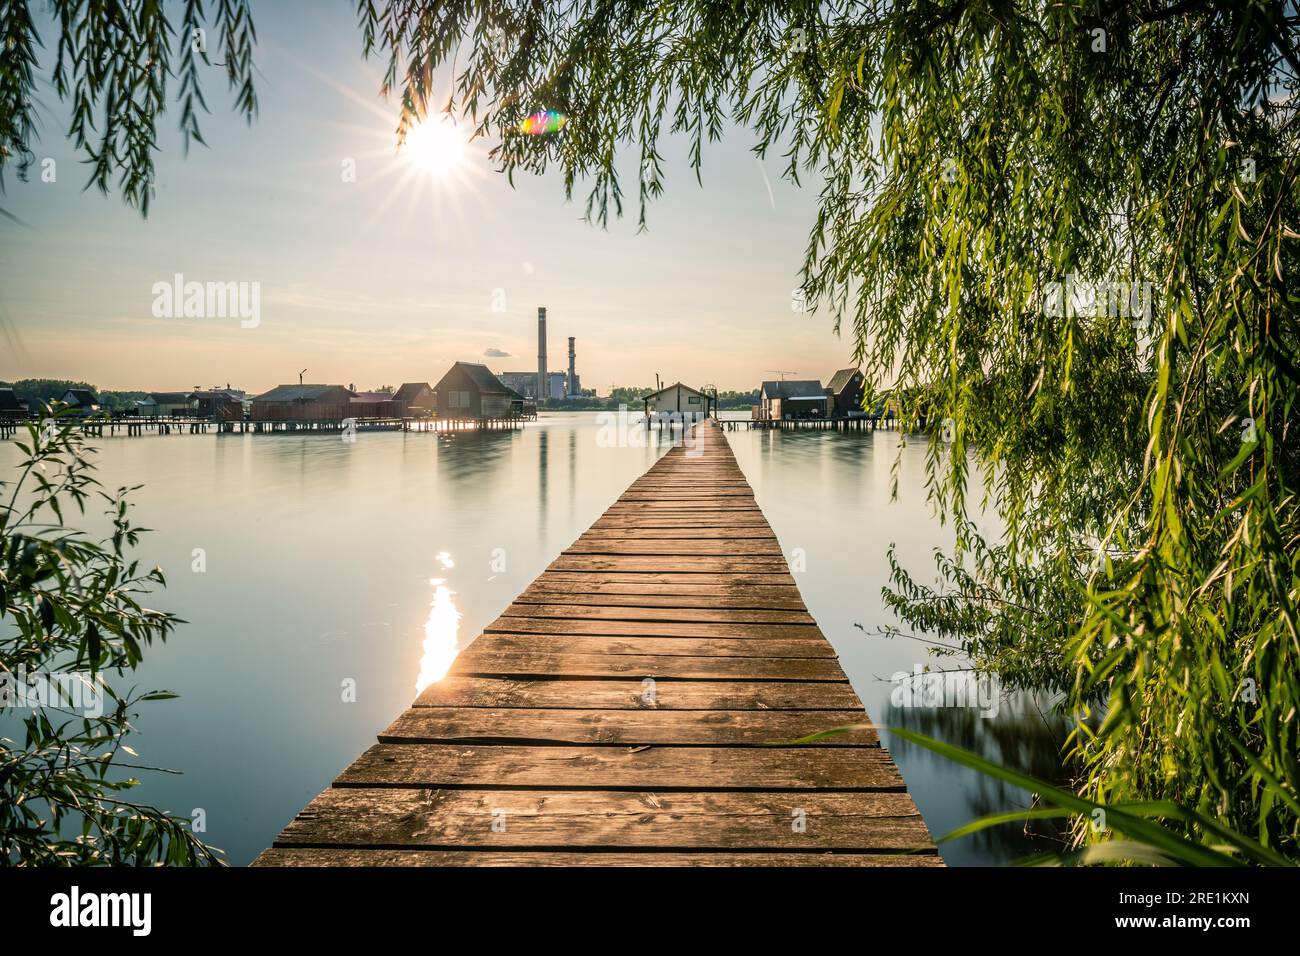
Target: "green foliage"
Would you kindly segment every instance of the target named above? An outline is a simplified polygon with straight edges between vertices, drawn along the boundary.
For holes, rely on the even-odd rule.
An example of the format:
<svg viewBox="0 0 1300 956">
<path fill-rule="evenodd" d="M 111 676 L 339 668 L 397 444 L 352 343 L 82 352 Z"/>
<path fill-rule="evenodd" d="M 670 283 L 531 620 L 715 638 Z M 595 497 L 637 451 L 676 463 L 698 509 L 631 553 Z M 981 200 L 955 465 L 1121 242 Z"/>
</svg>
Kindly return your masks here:
<svg viewBox="0 0 1300 956">
<path fill-rule="evenodd" d="M 165 583 L 160 569 L 143 571 L 130 555 L 142 532 L 129 518 L 126 487 L 107 493 L 93 477 L 92 452 L 77 428 L 31 425 L 16 443 L 25 456 L 16 479 L 0 484 L 0 581 L 0 716 L 21 715 L 22 742 L 0 737 L 0 865 L 211 864 L 220 862 L 218 852 L 193 836 L 187 819 L 126 799 L 124 794 L 138 784 L 135 770 L 158 770 L 133 763 L 135 753 L 126 742 L 138 703 L 175 696 L 164 691 L 118 693 L 106 680 L 135 670 L 151 643 L 165 640 L 179 622 L 176 616 L 141 605 L 141 597 Z M 113 531 L 105 540 L 94 540 L 68 526 L 64 512 L 72 506 L 81 514 L 94 502 L 103 503 Z M 68 683 L 51 686 L 37 706 L 24 697 L 40 675 L 61 675 Z"/>
<path fill-rule="evenodd" d="M 70 380 L 44 379 L 24 379 L 12 382 L 0 382 L 0 386 L 13 387 L 17 399 L 41 403 L 48 405 L 59 400 L 70 389 L 83 389 L 95 391 L 94 387 L 88 383 Z"/>
<path fill-rule="evenodd" d="M 43 67 L 40 50 L 47 47 L 39 35 L 46 28 L 57 37 L 49 79 L 58 98 L 71 106 L 68 134 L 90 168 L 89 185 L 107 194 L 115 183 L 126 201 L 146 216 L 152 195 L 158 119 L 166 109 L 170 78 L 178 82 L 179 126 L 187 152 L 192 141 L 203 142 L 197 116 L 208 109 L 201 89 L 204 70 L 218 64 L 223 70 L 237 109 L 251 122 L 258 107 L 253 85 L 252 50 L 256 37 L 247 0 L 186 0 L 182 3 L 96 3 L 85 0 L 51 0 L 43 5 L 50 22 L 38 24 L 30 0 L 7 0 L 0 8 L 0 46 L 6 51 L 0 61 L 0 187 L 6 167 L 14 163 L 20 180 L 26 178 L 37 133 L 37 83 Z M 219 48 L 218 63 L 214 64 L 207 51 Z"/>
<path fill-rule="evenodd" d="M 620 403 L 639 410 L 642 404 L 643 397 L 655 390 L 653 386 L 639 387 L 617 386 L 612 388 L 608 400 L 613 408 L 617 407 Z"/>
<path fill-rule="evenodd" d="M 705 143 L 735 126 L 752 131 L 758 156 L 780 150 L 788 179 L 820 182 L 820 206 L 809 237 L 802 278 L 807 300 L 852 333 L 872 404 L 884 383 L 895 383 L 904 425 L 931 423 L 927 487 L 940 516 L 955 523 L 959 551 L 940 560 L 943 588 L 921 588 L 897 567 L 889 599 L 903 618 L 956 639 L 984 666 L 1006 668 L 1014 681 L 1068 688 L 1083 797 L 1097 802 L 1160 801 L 1186 807 L 1291 858 L 1300 853 L 1300 661 L 1296 421 L 1298 335 L 1287 276 L 1296 270 L 1298 17 L 1270 0 L 1112 3 L 975 0 L 758 4 L 581 2 L 503 7 L 483 2 L 358 2 L 366 52 L 388 57 L 385 90 L 400 90 L 404 128 L 432 107 L 463 113 L 499 141 L 492 154 L 508 176 L 560 167 L 568 194 L 587 186 L 587 215 L 599 223 L 623 212 L 625 176 L 638 179 L 640 216 L 664 185 L 658 149 L 662 135 L 685 135 L 698 178 Z M 1076 275 L 1088 282 L 1152 283 L 1150 326 L 1117 308 L 1051 314 L 1050 285 Z M 540 108 L 568 115 L 563 131 L 538 137 L 516 132 L 522 118 Z M 455 89 L 447 102 L 432 103 L 434 69 L 455 59 Z M 986 541 L 974 521 L 984 504 L 1000 528 Z M 1190 840 L 1197 823 L 1173 821 Z"/>
<path fill-rule="evenodd" d="M 718 408 L 728 410 L 749 410 L 751 406 L 759 404 L 759 388 L 748 391 L 723 390 L 718 392 Z"/>
<path fill-rule="evenodd" d="M 913 731 L 891 727 L 892 734 L 1015 787 L 1031 792 L 1043 806 L 1030 809 L 990 815 L 965 825 L 940 838 L 941 843 L 1007 823 L 1048 818 L 1074 818 L 1080 826 L 1103 832 L 1112 831 L 1119 836 L 1103 843 L 1027 861 L 1042 865 L 1079 865 L 1099 863 L 1138 863 L 1159 865 L 1220 866 L 1258 865 L 1289 866 L 1297 865 L 1268 847 L 1205 816 L 1170 801 L 1103 803 L 1085 799 L 1039 779 L 987 761 L 979 755 Z"/>
<path fill-rule="evenodd" d="M 111 412 L 126 412 L 134 409 L 135 402 L 146 397 L 148 393 L 141 391 L 101 391 L 88 383 L 70 380 L 44 379 L 25 379 L 12 382 L 0 382 L 0 387 L 13 387 L 16 398 L 33 403 L 42 403 L 47 406 L 60 400 L 69 389 L 87 389 L 97 394 L 103 407 Z M 28 407 L 38 408 L 39 404 L 33 404 Z"/>
</svg>

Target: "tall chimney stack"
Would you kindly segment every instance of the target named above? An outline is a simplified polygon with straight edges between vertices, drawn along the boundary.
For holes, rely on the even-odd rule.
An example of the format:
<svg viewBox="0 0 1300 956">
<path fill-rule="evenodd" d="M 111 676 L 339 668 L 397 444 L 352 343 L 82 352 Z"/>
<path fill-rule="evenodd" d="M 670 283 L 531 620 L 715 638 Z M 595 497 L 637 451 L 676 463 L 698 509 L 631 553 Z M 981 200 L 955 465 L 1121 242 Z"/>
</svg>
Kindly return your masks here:
<svg viewBox="0 0 1300 956">
<path fill-rule="evenodd" d="M 540 404 L 548 398 L 547 377 L 547 349 L 546 326 L 546 307 L 538 307 L 538 382 L 537 399 Z"/>
<path fill-rule="evenodd" d="M 571 335 L 568 339 L 568 370 L 567 393 L 570 397 L 575 397 L 579 395 L 578 382 L 576 375 L 575 362 L 576 355 L 575 348 L 575 337 Z"/>
</svg>

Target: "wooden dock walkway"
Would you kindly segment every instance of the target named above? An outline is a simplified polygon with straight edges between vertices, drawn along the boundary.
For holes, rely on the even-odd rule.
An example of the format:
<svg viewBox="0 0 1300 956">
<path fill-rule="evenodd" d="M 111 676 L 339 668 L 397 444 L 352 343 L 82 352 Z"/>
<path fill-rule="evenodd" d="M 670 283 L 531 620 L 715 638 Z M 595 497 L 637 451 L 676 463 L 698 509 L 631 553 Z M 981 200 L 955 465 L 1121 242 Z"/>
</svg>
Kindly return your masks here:
<svg viewBox="0 0 1300 956">
<path fill-rule="evenodd" d="M 670 449 L 459 656 L 446 678 L 428 687 L 332 785 L 298 814 L 253 865 L 943 865 L 893 761 L 870 729 L 808 745 L 789 745 L 793 739 L 841 725 L 867 723 L 866 713 L 800 595 L 782 551 L 716 422 L 697 425 L 693 446 Z"/>
</svg>

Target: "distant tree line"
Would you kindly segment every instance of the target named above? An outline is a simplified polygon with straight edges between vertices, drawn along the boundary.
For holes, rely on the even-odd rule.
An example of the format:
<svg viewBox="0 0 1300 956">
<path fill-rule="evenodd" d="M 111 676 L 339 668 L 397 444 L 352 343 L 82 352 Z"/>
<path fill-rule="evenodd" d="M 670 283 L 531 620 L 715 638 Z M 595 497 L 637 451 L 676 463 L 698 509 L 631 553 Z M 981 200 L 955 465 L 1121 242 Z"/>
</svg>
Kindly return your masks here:
<svg viewBox="0 0 1300 956">
<path fill-rule="evenodd" d="M 8 382 L 0 381 L 0 387 L 13 388 L 16 397 L 29 403 L 49 403 L 59 399 L 70 389 L 85 389 L 93 391 L 99 396 L 101 405 L 111 412 L 123 412 L 133 409 L 136 402 L 145 398 L 149 393 L 142 391 L 117 391 L 101 390 L 86 382 L 81 381 L 37 378 Z"/>
</svg>

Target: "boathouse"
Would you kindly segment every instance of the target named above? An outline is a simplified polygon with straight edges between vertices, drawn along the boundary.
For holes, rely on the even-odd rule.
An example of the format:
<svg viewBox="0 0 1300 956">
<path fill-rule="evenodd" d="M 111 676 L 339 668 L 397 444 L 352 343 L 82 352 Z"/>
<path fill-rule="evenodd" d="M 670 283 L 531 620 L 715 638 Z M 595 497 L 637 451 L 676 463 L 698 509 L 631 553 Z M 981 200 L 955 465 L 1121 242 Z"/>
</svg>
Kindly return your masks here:
<svg viewBox="0 0 1300 956">
<path fill-rule="evenodd" d="M 234 390 L 226 390 L 196 391 L 190 394 L 190 404 L 194 415 L 203 419 L 227 422 L 244 420 L 244 405 L 240 393 Z"/>
<path fill-rule="evenodd" d="M 97 414 L 101 408 L 99 397 L 92 389 L 68 389 L 61 397 L 60 401 L 76 410 L 80 415 L 85 416 Z"/>
<path fill-rule="evenodd" d="M 515 390 L 511 388 L 511 413 L 516 416 L 536 420 L 538 409 L 537 400 L 529 398 Z"/>
<path fill-rule="evenodd" d="M 760 403 L 757 417 L 766 420 L 787 420 L 830 417 L 831 400 L 819 380 L 784 380 L 780 381 L 763 381 L 760 393 Z"/>
<path fill-rule="evenodd" d="M 857 368 L 840 369 L 835 373 L 827 387 L 830 394 L 832 417 L 854 417 L 865 415 L 863 400 L 865 381 L 863 374 Z"/>
<path fill-rule="evenodd" d="M 681 416 L 692 415 L 694 420 L 712 416 L 716 408 L 716 397 L 701 390 L 684 385 L 680 381 L 643 396 L 643 407 L 646 418 L 676 415 Z"/>
<path fill-rule="evenodd" d="M 0 391 L 0 419 L 15 420 L 27 417 L 27 404 L 17 397 L 13 387 L 2 387 Z"/>
<path fill-rule="evenodd" d="M 394 399 L 393 393 L 389 391 L 361 391 L 353 394 L 349 402 L 352 409 L 352 417 L 374 419 L 394 419 L 404 417 L 402 405 Z"/>
<path fill-rule="evenodd" d="M 458 419 L 507 418 L 515 414 L 516 402 L 521 406 L 524 398 L 503 383 L 483 364 L 457 361 L 435 386 L 438 415 L 443 418 Z"/>
<path fill-rule="evenodd" d="M 335 421 L 358 416 L 351 402 L 354 392 L 341 385 L 317 384 L 278 385 L 268 392 L 252 398 L 251 421 Z"/>
<path fill-rule="evenodd" d="M 405 383 L 392 395 L 392 399 L 399 404 L 401 411 L 401 417 L 430 417 L 436 412 L 436 400 L 433 388 L 426 381 L 418 383 Z"/>
<path fill-rule="evenodd" d="M 151 392 L 144 398 L 135 403 L 137 414 L 152 417 L 188 417 L 194 414 L 194 406 L 192 400 L 195 393 L 189 392 Z"/>
</svg>

